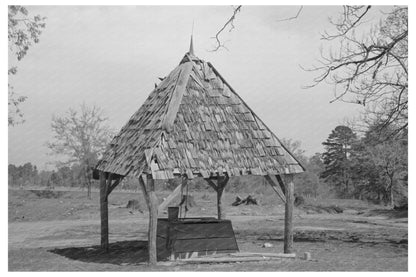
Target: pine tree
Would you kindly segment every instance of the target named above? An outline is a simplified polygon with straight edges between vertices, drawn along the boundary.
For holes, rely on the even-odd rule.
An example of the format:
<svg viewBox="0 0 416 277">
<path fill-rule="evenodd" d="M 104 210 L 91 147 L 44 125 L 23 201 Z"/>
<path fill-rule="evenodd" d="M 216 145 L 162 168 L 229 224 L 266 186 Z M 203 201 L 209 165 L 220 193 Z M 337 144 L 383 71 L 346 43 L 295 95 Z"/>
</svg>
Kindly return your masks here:
<svg viewBox="0 0 416 277">
<path fill-rule="evenodd" d="M 324 152 L 322 156 L 325 169 L 320 176 L 325 179 L 325 182 L 330 183 L 338 194 L 343 197 L 349 197 L 351 193 L 351 180 L 352 176 L 351 165 L 351 157 L 356 139 L 356 135 L 348 126 L 337 126 L 331 133 L 328 138 L 323 144 L 325 147 L 326 152 Z"/>
</svg>

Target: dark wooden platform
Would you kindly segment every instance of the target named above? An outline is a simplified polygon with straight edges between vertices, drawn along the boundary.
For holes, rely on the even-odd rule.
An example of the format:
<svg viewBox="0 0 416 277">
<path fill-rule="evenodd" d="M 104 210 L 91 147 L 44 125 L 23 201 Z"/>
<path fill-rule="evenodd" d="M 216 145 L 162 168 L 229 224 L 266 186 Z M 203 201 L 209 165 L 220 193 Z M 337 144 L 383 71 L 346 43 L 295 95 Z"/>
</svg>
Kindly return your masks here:
<svg viewBox="0 0 416 277">
<path fill-rule="evenodd" d="M 157 228 L 157 251 L 158 260 L 175 259 L 179 259 L 204 256 L 221 253 L 233 253 L 239 251 L 232 225 L 230 220 L 219 220 L 215 218 L 192 218 L 180 219 L 176 221 L 170 221 L 166 218 L 159 218 Z"/>
</svg>

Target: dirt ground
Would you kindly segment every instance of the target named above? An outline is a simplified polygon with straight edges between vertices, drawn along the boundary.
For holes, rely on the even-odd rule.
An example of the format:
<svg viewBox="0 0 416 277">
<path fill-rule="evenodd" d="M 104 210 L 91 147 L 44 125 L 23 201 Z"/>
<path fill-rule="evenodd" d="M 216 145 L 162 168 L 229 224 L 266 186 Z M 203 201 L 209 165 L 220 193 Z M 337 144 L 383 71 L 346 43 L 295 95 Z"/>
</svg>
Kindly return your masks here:
<svg viewBox="0 0 416 277">
<path fill-rule="evenodd" d="M 183 264 L 172 262 L 162 262 L 156 266 L 150 267 L 146 265 L 147 255 L 147 210 L 141 193 L 115 191 L 109 197 L 110 253 L 104 253 L 99 249 L 100 231 L 98 192 L 93 191 L 92 200 L 88 200 L 83 191 L 49 191 L 27 190 L 9 190 L 9 238 L 9 246 L 8 257 L 9 271 L 408 271 L 408 222 L 407 211 L 398 212 L 356 200 L 308 200 L 307 204 L 313 206 L 327 206 L 336 205 L 343 209 L 342 213 L 320 212 L 316 209 L 296 208 L 294 219 L 294 247 L 298 258 L 256 262 L 209 264 Z M 279 253 L 283 250 L 284 207 L 273 192 L 253 195 L 259 202 L 259 206 L 230 206 L 237 194 L 226 193 L 223 202 L 227 212 L 227 218 L 231 220 L 241 252 L 258 252 Z M 185 216 L 216 216 L 215 194 L 211 192 L 205 193 L 192 193 L 197 205 L 191 208 Z M 128 201 L 133 199 L 139 200 L 139 209 L 135 210 L 126 207 Z M 310 252 L 313 257 L 310 261 L 302 260 L 303 252 Z M 262 247 L 265 242 L 271 243 L 273 247 L 267 248 Z M 160 198 L 164 197 L 169 193 L 161 191 Z"/>
</svg>

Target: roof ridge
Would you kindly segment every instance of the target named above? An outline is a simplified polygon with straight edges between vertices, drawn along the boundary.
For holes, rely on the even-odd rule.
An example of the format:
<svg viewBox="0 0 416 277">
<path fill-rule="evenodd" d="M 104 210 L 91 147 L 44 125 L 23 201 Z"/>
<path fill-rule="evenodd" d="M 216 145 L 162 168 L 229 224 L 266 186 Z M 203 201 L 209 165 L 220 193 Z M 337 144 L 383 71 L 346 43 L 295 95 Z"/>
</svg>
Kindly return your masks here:
<svg viewBox="0 0 416 277">
<path fill-rule="evenodd" d="M 188 82 L 190 74 L 194 65 L 193 61 L 191 59 L 188 61 L 179 65 L 183 67 L 180 72 L 173 91 L 172 91 L 168 106 L 161 126 L 163 131 L 164 130 L 168 132 L 172 131 L 174 121 L 177 115 L 180 105 L 182 101 L 182 98 Z M 184 56 L 188 56 L 187 54 Z"/>
</svg>

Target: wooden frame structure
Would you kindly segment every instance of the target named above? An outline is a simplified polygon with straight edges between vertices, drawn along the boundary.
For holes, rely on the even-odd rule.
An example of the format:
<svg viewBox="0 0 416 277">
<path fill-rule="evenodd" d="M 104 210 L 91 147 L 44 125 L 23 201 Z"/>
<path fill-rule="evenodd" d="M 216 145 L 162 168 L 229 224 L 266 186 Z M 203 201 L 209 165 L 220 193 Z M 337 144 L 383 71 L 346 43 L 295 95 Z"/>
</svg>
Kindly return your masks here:
<svg viewBox="0 0 416 277">
<path fill-rule="evenodd" d="M 179 185 L 166 199 L 163 203 L 159 205 L 159 201 L 155 189 L 154 180 L 151 175 L 141 174 L 139 178 L 140 186 L 149 211 L 148 236 L 149 264 L 157 264 L 157 258 L 156 241 L 157 233 L 157 221 L 158 215 L 179 193 L 182 188 L 187 185 L 187 177 L 183 178 L 184 182 Z M 266 179 L 271 186 L 276 192 L 279 197 L 285 202 L 285 216 L 284 239 L 284 253 L 293 253 L 293 224 L 294 190 L 293 175 L 289 174 L 285 176 L 285 181 L 278 175 L 276 176 L 266 175 Z M 121 176 L 114 177 L 114 174 L 107 174 L 100 171 L 100 203 L 101 225 L 101 247 L 109 252 L 109 235 L 108 212 L 108 197 L 113 190 L 122 180 Z M 229 176 L 225 175 L 211 178 L 205 178 L 206 182 L 217 192 L 217 219 L 225 219 L 225 213 L 222 204 L 222 198 L 223 192 L 229 180 Z M 279 180 L 277 184 L 273 179 Z"/>
<path fill-rule="evenodd" d="M 114 138 L 96 168 L 100 173 L 101 246 L 108 251 L 108 197 L 124 176 L 134 176 L 138 178 L 149 212 L 149 228 L 148 233 L 149 264 L 157 263 L 156 249 L 157 217 L 187 185 L 189 179 L 202 176 L 217 193 L 217 219 L 224 219 L 225 215 L 222 200 L 224 190 L 230 178 L 234 176 L 255 175 L 264 176 L 273 189 L 285 204 L 284 253 L 291 253 L 293 249 L 293 228 L 292 223 L 294 199 L 293 175 L 305 171 L 300 163 L 241 98 L 211 64 L 194 56 L 191 39 L 191 48 L 179 64 L 155 89 L 141 107 Z M 163 203 L 159 205 L 155 187 L 155 179 L 167 179 L 182 178 L 182 182 Z"/>
</svg>

